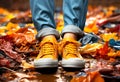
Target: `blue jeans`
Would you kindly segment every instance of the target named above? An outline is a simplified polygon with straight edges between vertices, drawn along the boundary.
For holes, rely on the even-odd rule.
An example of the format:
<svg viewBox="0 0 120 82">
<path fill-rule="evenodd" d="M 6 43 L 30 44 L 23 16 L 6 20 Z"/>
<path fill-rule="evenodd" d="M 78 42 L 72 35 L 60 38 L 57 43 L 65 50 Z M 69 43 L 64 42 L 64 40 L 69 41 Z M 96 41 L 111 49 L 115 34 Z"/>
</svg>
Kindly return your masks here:
<svg viewBox="0 0 120 82">
<path fill-rule="evenodd" d="M 60 35 L 59 34 L 57 30 L 56 32 L 56 26 L 54 18 L 54 12 L 55 8 L 54 4 L 54 0 L 30 0 L 30 5 L 32 13 L 32 18 L 35 26 L 38 32 L 37 37 L 39 39 L 44 36 L 52 34 L 53 36 L 54 34 L 56 38 L 59 39 Z M 87 8 L 88 0 L 63 0 L 63 7 L 64 23 L 64 27 L 62 31 L 61 36 L 65 35 L 63 34 L 69 32 L 76 34 L 78 37 L 78 38 L 83 35 L 83 31 L 86 19 Z"/>
</svg>

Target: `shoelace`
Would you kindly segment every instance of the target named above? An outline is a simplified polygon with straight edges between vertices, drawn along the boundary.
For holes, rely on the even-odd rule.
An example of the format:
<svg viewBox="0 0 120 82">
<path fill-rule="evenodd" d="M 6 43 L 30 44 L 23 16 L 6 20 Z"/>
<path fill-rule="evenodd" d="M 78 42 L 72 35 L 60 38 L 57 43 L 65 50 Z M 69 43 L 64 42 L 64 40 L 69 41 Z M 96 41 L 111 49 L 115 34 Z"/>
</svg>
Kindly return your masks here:
<svg viewBox="0 0 120 82">
<path fill-rule="evenodd" d="M 42 48 L 42 54 L 45 55 L 53 55 L 54 53 L 54 49 L 52 44 L 51 43 L 47 43 L 43 45 Z"/>
<path fill-rule="evenodd" d="M 67 54 L 65 55 L 70 54 L 76 54 L 74 55 L 78 56 L 77 52 L 77 48 L 75 44 L 71 43 L 67 43 L 69 44 L 66 44 L 65 48 L 64 48 Z"/>
<path fill-rule="evenodd" d="M 43 44 L 41 48 L 41 52 L 37 57 L 36 59 L 42 58 L 43 56 L 48 55 L 53 55 L 54 53 L 54 48 L 53 44 L 49 43 L 44 43 L 46 44 Z"/>
</svg>

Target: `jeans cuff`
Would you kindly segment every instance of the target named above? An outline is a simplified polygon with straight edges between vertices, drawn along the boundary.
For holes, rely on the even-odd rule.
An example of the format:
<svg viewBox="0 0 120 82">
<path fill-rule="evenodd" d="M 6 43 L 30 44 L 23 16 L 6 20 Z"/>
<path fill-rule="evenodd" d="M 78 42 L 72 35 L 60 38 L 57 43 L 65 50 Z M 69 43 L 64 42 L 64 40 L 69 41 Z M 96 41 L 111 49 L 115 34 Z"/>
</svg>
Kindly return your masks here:
<svg viewBox="0 0 120 82">
<path fill-rule="evenodd" d="M 69 32 L 70 33 L 74 33 L 77 37 L 77 39 L 80 39 L 84 34 L 84 33 L 78 26 L 72 25 L 69 25 L 65 26 L 65 28 L 63 28 L 61 35 L 63 38 L 64 34 Z"/>
<path fill-rule="evenodd" d="M 36 38 L 39 40 L 41 40 L 41 38 L 47 35 L 55 35 L 56 39 L 58 40 L 60 37 L 58 30 L 57 32 L 56 29 L 49 27 L 45 27 L 47 28 L 44 28 L 37 32 L 39 33 L 36 35 Z"/>
</svg>

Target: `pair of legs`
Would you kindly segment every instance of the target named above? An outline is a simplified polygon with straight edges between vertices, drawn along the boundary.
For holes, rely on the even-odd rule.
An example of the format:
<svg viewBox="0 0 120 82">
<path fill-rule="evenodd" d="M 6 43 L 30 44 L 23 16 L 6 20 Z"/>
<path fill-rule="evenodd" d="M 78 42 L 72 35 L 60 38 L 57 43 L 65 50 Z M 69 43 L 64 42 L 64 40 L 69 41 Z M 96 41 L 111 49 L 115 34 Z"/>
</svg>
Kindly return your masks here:
<svg viewBox="0 0 120 82">
<path fill-rule="evenodd" d="M 38 33 L 36 37 L 38 39 L 41 41 L 40 44 L 41 47 L 40 52 L 34 63 L 36 67 L 56 67 L 57 65 L 58 46 L 59 47 L 60 47 L 61 47 L 60 51 L 62 55 L 63 59 L 62 60 L 63 67 L 69 67 L 74 66 L 72 67 L 77 67 L 81 66 L 81 60 L 77 58 L 80 58 L 77 51 L 77 44 L 78 44 L 76 40 L 77 40 L 84 34 L 82 30 L 84 29 L 85 22 L 86 18 L 87 6 L 88 0 L 63 0 L 64 25 L 64 27 L 62 31 L 61 36 L 63 39 L 63 41 L 61 41 L 60 46 L 57 45 L 57 39 L 61 38 L 57 30 L 56 32 L 56 27 L 54 19 L 54 0 L 30 0 L 30 6 L 31 8 L 33 21 L 36 28 L 38 32 Z M 71 49 L 72 48 L 74 49 Z"/>
</svg>

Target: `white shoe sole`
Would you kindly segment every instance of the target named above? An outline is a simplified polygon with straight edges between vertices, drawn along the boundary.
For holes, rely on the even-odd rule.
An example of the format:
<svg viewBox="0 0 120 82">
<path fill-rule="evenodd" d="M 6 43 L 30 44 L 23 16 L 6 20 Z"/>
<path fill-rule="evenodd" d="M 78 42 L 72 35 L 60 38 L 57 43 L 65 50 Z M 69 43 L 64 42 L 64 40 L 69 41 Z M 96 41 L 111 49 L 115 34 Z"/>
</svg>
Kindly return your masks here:
<svg viewBox="0 0 120 82">
<path fill-rule="evenodd" d="M 85 61 L 83 59 L 77 58 L 72 58 L 68 59 L 62 59 L 62 63 L 61 61 L 62 65 L 62 67 L 67 68 L 84 68 L 85 66 Z"/>
<path fill-rule="evenodd" d="M 34 60 L 34 64 L 35 68 L 54 68 L 58 67 L 58 60 L 54 60 L 50 58 L 40 58 L 42 59 Z"/>
</svg>

